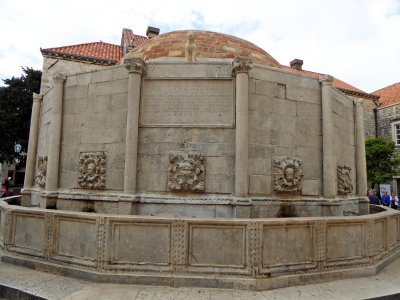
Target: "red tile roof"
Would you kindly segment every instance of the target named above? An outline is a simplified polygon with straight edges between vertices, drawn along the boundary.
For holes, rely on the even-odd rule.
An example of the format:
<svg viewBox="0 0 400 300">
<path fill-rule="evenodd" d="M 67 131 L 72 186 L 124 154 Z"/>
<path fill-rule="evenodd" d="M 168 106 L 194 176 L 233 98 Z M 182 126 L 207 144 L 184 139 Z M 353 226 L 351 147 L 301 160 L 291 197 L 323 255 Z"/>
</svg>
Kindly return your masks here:
<svg viewBox="0 0 400 300">
<path fill-rule="evenodd" d="M 400 103 L 400 82 L 396 83 L 371 93 L 378 96 L 380 96 L 380 105 L 381 107 L 391 105 L 391 104 Z"/>
<path fill-rule="evenodd" d="M 97 42 L 82 44 L 60 47 L 53 48 L 41 49 L 43 55 L 55 56 L 59 56 L 72 59 L 96 61 L 97 60 L 100 62 L 108 62 L 112 64 L 116 63 L 120 60 L 122 55 L 121 46 L 107 43 L 101 41 Z"/>
<path fill-rule="evenodd" d="M 121 44 L 123 46 L 130 46 L 135 47 L 148 40 L 148 38 L 147 37 L 134 34 L 132 30 L 131 29 L 123 28 Z"/>
<path fill-rule="evenodd" d="M 304 70 L 298 70 L 298 69 L 287 66 L 282 65 L 282 68 L 291 72 L 292 73 L 304 75 L 316 78 L 318 78 L 321 76 L 325 75 L 325 74 Z M 360 93 L 364 93 L 367 94 L 367 93 L 349 84 L 338 79 L 334 78 L 333 82 L 333 86 L 339 88 Z"/>
<path fill-rule="evenodd" d="M 54 57 L 62 57 L 65 59 L 79 60 L 97 64 L 115 64 L 122 59 L 123 51 L 123 47 L 132 48 L 131 55 L 139 55 L 146 59 L 156 58 L 162 56 L 184 56 L 184 45 L 186 42 L 187 31 L 175 31 L 158 36 L 149 40 L 147 37 L 134 34 L 131 29 L 123 28 L 121 40 L 121 45 L 116 45 L 103 42 L 97 42 L 45 49 L 41 49 L 42 54 Z M 325 74 L 305 70 L 301 70 L 287 66 L 281 65 L 270 55 L 262 49 L 247 41 L 228 35 L 218 33 L 203 31 L 195 31 L 197 35 L 196 39 L 198 56 L 221 58 L 232 58 L 237 55 L 248 56 L 256 63 L 278 67 L 295 74 L 299 74 L 317 78 Z M 334 78 L 333 82 L 333 86 L 348 94 L 369 98 L 376 100 L 381 96 L 378 92 L 385 90 L 386 88 L 378 91 L 373 94 L 369 94 L 349 84 L 338 79 Z M 383 103 L 400 102 L 399 92 L 400 86 L 397 86 L 397 100 L 384 100 Z M 386 92 L 390 98 L 392 92 Z"/>
</svg>

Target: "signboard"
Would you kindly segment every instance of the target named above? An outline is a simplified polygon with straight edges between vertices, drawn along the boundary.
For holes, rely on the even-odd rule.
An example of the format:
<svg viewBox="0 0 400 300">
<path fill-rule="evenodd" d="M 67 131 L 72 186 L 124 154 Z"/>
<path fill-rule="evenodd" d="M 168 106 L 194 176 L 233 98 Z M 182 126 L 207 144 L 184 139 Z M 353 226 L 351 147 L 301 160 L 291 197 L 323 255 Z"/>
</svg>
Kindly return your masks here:
<svg viewBox="0 0 400 300">
<path fill-rule="evenodd" d="M 384 192 L 386 191 L 388 194 L 389 196 L 391 193 L 391 189 L 390 184 L 380 184 L 380 194 L 382 198 Z"/>
</svg>

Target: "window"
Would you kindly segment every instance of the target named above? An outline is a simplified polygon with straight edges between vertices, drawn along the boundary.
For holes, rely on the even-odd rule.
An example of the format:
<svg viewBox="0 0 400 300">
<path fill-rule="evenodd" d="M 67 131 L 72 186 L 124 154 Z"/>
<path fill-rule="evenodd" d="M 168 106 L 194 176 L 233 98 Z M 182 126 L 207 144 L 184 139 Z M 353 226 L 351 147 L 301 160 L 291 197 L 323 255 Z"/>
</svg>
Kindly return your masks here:
<svg viewBox="0 0 400 300">
<path fill-rule="evenodd" d="M 393 139 L 395 142 L 396 146 L 400 146 L 400 122 L 397 122 L 392 124 L 392 131 Z"/>
</svg>

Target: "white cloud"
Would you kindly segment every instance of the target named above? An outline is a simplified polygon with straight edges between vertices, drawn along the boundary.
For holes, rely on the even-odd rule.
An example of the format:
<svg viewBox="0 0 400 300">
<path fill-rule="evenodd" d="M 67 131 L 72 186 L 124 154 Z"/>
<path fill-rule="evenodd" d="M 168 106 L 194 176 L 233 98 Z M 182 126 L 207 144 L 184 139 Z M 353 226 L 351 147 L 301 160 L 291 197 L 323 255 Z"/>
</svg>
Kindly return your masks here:
<svg viewBox="0 0 400 300">
<path fill-rule="evenodd" d="M 29 0 L 0 0 L 0 28 L 2 28 L 0 48 L 0 78 L 8 78 L 21 74 L 21 66 L 29 66 L 40 69 L 42 64 L 40 49 L 102 40 L 118 44 L 123 27 L 134 29 L 135 33 L 144 35 L 148 25 L 160 27 L 161 32 L 191 28 L 222 32 L 246 39 L 260 46 L 284 65 L 294 58 L 303 58 L 305 69 L 323 73 L 329 73 L 351 84 L 369 92 L 399 81 L 400 49 L 400 2 L 395 0 L 366 1 L 358 0 L 319 1 L 315 0 L 298 1 L 294 0 L 273 1 L 251 0 L 245 2 L 241 1 L 190 0 L 182 1 L 172 0 L 134 1 L 116 0 L 112 1 L 44 0 L 33 1 Z"/>
</svg>

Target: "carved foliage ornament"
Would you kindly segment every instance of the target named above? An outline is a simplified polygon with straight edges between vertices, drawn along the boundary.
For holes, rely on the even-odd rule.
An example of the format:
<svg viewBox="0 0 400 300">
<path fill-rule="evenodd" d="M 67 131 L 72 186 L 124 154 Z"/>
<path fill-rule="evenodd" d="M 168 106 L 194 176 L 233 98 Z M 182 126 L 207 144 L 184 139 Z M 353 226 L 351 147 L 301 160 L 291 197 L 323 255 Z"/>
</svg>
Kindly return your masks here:
<svg viewBox="0 0 400 300">
<path fill-rule="evenodd" d="M 105 189 L 106 185 L 106 156 L 105 152 L 85 152 L 80 154 L 78 184 L 80 188 L 91 189 Z"/>
<path fill-rule="evenodd" d="M 124 61 L 124 65 L 128 72 L 133 72 L 135 73 L 144 74 L 146 70 L 146 63 L 143 59 L 139 58 L 126 58 Z"/>
<path fill-rule="evenodd" d="M 168 168 L 167 183 L 167 187 L 169 190 L 180 191 L 189 191 L 204 192 L 205 188 L 205 155 L 195 152 L 191 152 L 179 151 L 177 152 L 173 152 L 169 154 L 169 160 L 170 164 Z"/>
<path fill-rule="evenodd" d="M 242 72 L 248 73 L 249 71 L 252 67 L 252 60 L 248 58 L 241 57 L 237 57 L 233 60 L 232 65 L 231 64 L 233 74 L 236 74 Z"/>
<path fill-rule="evenodd" d="M 47 168 L 48 157 L 46 156 L 39 156 L 37 164 L 38 175 L 35 178 L 35 183 L 42 187 L 45 187 L 46 180 Z"/>
<path fill-rule="evenodd" d="M 351 168 L 348 166 L 342 165 L 344 166 L 337 166 L 337 177 L 338 193 L 341 194 L 349 194 L 353 192 L 353 187 L 351 177 Z"/>
<path fill-rule="evenodd" d="M 302 166 L 302 162 L 299 158 L 287 157 L 276 157 L 274 160 L 274 190 L 278 192 L 282 192 L 297 193 L 301 192 L 302 186 L 302 180 L 304 176 Z"/>
</svg>

